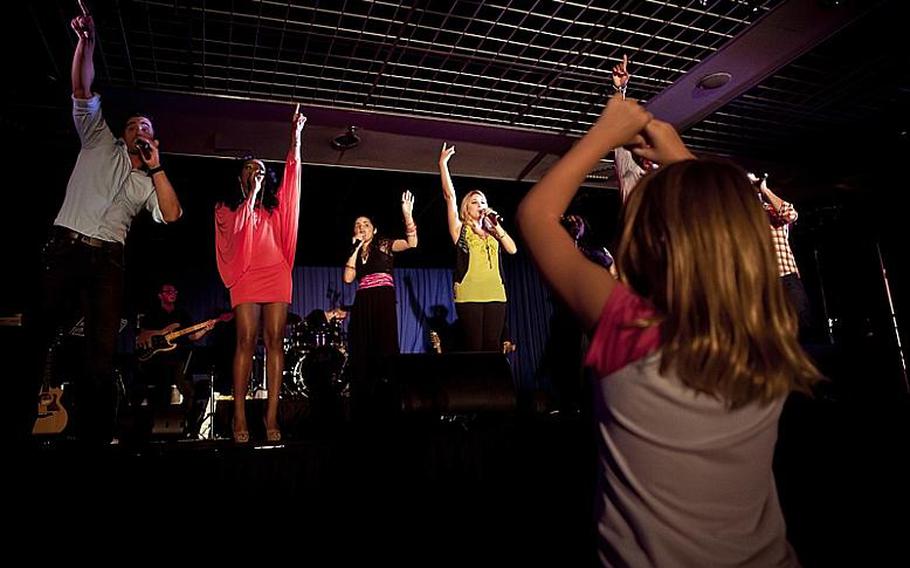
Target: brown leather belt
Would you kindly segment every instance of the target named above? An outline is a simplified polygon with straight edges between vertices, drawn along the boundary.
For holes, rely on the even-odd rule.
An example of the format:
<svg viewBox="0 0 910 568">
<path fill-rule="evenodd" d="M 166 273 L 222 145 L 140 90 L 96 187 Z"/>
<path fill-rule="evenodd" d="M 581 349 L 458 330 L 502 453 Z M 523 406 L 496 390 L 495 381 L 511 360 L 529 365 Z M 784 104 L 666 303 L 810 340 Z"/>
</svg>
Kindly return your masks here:
<svg viewBox="0 0 910 568">
<path fill-rule="evenodd" d="M 87 245 L 95 248 L 114 249 L 119 249 L 123 247 L 122 243 L 109 241 L 87 236 L 67 228 L 59 226 L 54 226 L 54 235 L 59 238 L 80 242 Z"/>
</svg>

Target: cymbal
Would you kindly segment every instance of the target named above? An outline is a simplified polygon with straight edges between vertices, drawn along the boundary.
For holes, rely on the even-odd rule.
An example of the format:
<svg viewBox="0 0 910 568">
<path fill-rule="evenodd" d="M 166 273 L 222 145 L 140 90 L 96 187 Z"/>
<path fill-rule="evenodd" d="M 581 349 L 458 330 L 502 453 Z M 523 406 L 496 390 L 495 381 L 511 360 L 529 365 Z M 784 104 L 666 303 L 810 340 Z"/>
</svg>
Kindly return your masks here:
<svg viewBox="0 0 910 568">
<path fill-rule="evenodd" d="M 349 315 L 349 311 L 342 308 L 336 308 L 325 312 L 327 319 L 331 320 L 334 319 L 343 320 Z"/>
</svg>

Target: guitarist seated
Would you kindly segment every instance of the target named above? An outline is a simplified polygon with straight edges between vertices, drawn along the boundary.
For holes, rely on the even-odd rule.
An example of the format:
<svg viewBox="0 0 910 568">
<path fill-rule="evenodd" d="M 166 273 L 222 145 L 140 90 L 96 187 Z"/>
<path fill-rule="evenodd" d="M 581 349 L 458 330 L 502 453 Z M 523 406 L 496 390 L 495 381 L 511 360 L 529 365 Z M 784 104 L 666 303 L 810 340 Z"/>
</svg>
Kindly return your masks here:
<svg viewBox="0 0 910 568">
<path fill-rule="evenodd" d="M 199 340 L 215 326 L 215 320 L 208 321 L 201 329 L 173 341 L 175 347 L 165 350 L 154 351 L 162 345 L 164 334 L 187 327 L 194 323 L 186 311 L 177 306 L 178 289 L 173 284 L 165 283 L 160 288 L 157 295 L 159 303 L 139 318 L 139 334 L 136 340 L 137 355 L 140 360 L 137 370 L 139 387 L 134 394 L 134 403 L 139 403 L 143 398 L 147 398 L 149 405 L 156 408 L 168 407 L 171 403 L 171 385 L 176 385 L 183 397 L 183 405 L 186 413 L 187 429 L 189 433 L 194 432 L 199 417 L 194 408 L 194 390 L 192 380 L 187 378 L 186 374 L 191 348 L 190 343 Z"/>
</svg>

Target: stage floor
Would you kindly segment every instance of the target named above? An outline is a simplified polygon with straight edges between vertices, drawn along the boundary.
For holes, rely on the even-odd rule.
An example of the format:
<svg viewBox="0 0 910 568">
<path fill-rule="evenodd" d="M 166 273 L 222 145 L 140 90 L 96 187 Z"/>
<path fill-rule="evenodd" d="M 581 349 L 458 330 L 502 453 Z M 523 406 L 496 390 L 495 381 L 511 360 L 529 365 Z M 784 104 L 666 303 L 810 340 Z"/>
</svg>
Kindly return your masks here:
<svg viewBox="0 0 910 568">
<path fill-rule="evenodd" d="M 29 508 L 24 515 L 37 519 L 47 507 L 60 512 L 67 531 L 83 530 L 79 516 L 85 511 L 102 512 L 128 525 L 164 515 L 228 543 L 238 529 L 244 538 L 272 530 L 295 535 L 309 546 L 339 546 L 342 555 L 370 549 L 372 556 L 400 564 L 441 565 L 456 556 L 471 565 L 503 561 L 508 565 L 588 566 L 594 559 L 592 496 L 595 466 L 592 427 L 580 417 L 494 413 L 470 418 L 401 416 L 393 420 L 366 423 L 301 421 L 280 444 L 264 444 L 254 431 L 252 444 L 238 445 L 228 439 L 188 440 L 166 435 L 129 440 L 110 446 L 92 447 L 62 438 L 33 443 L 16 463 L 24 476 L 13 485 L 17 494 L 38 497 L 45 505 Z M 852 401 L 792 397 L 784 410 L 774 469 L 791 540 L 805 566 L 841 565 L 844 558 L 855 558 L 867 566 L 907 556 L 898 544 L 906 527 L 907 449 L 907 404 L 902 401 Z M 271 529 L 257 519 L 285 518 Z M 244 515 L 239 528 L 232 516 Z"/>
</svg>

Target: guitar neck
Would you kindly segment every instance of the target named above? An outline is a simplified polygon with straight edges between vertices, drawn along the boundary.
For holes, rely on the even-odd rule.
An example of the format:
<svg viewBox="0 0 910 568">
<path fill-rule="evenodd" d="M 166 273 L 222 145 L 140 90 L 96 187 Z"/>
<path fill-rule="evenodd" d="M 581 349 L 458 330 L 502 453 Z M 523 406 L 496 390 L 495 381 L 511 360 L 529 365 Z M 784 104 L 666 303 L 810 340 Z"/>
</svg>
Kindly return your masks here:
<svg viewBox="0 0 910 568">
<path fill-rule="evenodd" d="M 166 334 L 164 338 L 168 341 L 171 341 L 185 335 L 193 333 L 200 330 L 204 328 L 208 325 L 217 321 L 216 319 L 212 319 L 194 325 L 189 327 Z"/>
<path fill-rule="evenodd" d="M 56 352 L 62 338 L 64 330 L 63 328 L 58 328 L 52 341 L 48 347 L 45 357 L 45 363 L 42 378 L 44 388 L 48 388 L 50 385 L 50 381 L 53 374 L 56 363 Z"/>
</svg>

